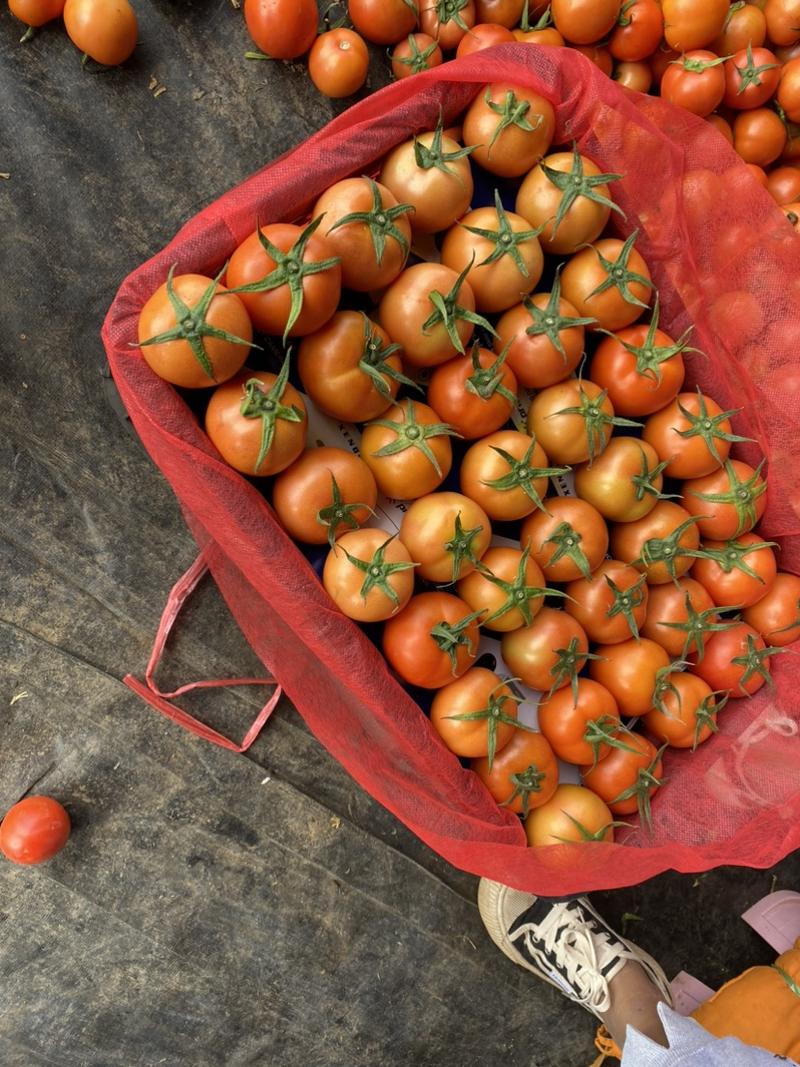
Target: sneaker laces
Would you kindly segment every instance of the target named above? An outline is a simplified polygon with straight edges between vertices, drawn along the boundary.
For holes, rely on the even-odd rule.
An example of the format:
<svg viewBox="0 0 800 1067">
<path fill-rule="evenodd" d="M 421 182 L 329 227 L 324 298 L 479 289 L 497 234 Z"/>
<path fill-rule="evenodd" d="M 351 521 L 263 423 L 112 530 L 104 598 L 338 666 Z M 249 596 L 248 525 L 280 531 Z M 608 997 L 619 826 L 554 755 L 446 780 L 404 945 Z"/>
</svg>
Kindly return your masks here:
<svg viewBox="0 0 800 1067">
<path fill-rule="evenodd" d="M 597 955 L 597 942 L 607 942 L 610 936 L 603 930 L 596 930 L 593 924 L 575 915 L 566 907 L 553 907 L 548 915 L 536 927 L 532 926 L 524 930 L 525 943 L 530 952 L 546 964 L 548 971 L 552 972 L 552 960 L 556 961 L 565 974 L 574 1000 L 595 1013 L 604 1013 L 610 1008 L 610 996 L 608 982 L 600 970 Z M 558 974 L 563 982 L 563 975 Z"/>
</svg>

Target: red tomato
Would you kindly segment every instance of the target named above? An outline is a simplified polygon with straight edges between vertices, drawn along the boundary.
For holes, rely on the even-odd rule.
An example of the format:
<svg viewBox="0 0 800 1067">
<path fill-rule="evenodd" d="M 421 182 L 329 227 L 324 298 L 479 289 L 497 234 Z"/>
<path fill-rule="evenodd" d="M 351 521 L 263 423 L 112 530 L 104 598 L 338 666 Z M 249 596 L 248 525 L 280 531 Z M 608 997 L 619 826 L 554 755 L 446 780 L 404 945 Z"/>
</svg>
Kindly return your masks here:
<svg viewBox="0 0 800 1067">
<path fill-rule="evenodd" d="M 314 544 L 331 543 L 345 531 L 356 529 L 368 520 L 377 501 L 377 487 L 371 471 L 359 456 L 340 448 L 322 446 L 307 450 L 275 479 L 273 490 L 273 506 L 284 528 L 296 540 Z"/>
<path fill-rule="evenodd" d="M 464 495 L 453 492 L 436 492 L 414 500 L 404 514 L 400 529 L 400 538 L 418 565 L 417 574 L 427 581 L 439 584 L 449 584 L 471 572 L 488 549 L 492 534 L 489 518 L 478 504 Z"/>
<path fill-rule="evenodd" d="M 647 93 L 651 87 L 653 81 L 651 68 L 646 62 L 620 62 L 614 67 L 613 78 L 617 83 L 633 91 Z"/>
<path fill-rule="evenodd" d="M 348 0 L 348 12 L 354 27 L 364 38 L 378 45 L 394 44 L 413 32 L 417 22 L 418 12 L 418 0 Z"/>
<path fill-rule="evenodd" d="M 496 325 L 495 352 L 507 351 L 507 363 L 514 372 L 519 384 L 529 389 L 543 389 L 566 379 L 577 367 L 584 353 L 585 326 L 594 323 L 593 319 L 579 317 L 575 308 L 560 296 L 560 281 L 557 273 L 550 293 L 538 293 L 507 311 Z"/>
<path fill-rule="evenodd" d="M 633 751 L 620 747 L 612 749 L 608 756 L 593 767 L 585 769 L 582 774 L 583 782 L 607 803 L 612 814 L 629 815 L 638 812 L 646 825 L 651 824 L 650 805 L 651 797 L 662 784 L 663 765 L 659 753 L 651 742 L 639 734 L 624 734 L 624 741 Z"/>
<path fill-rule="evenodd" d="M 414 211 L 411 205 L 398 203 L 391 191 L 368 178 L 350 178 L 335 183 L 315 202 L 313 217 L 323 217 L 319 232 L 327 240 L 341 260 L 342 284 L 361 293 L 381 289 L 396 279 L 404 268 L 410 250 L 411 228 L 408 213 Z"/>
<path fill-rule="evenodd" d="M 449 472 L 452 464 L 452 449 L 449 438 L 455 433 L 452 428 L 440 421 L 436 412 L 426 404 L 408 399 L 394 405 L 380 419 L 369 423 L 364 428 L 361 443 L 361 455 L 372 471 L 381 492 L 392 499 L 413 500 L 437 489 Z"/>
<path fill-rule="evenodd" d="M 534 616 L 542 609 L 546 583 L 541 569 L 529 556 L 529 552 L 509 547 L 498 546 L 489 548 L 484 554 L 478 568 L 460 579 L 457 586 L 458 595 L 475 611 L 482 614 L 481 625 L 493 631 L 508 632 L 532 623 Z"/>
<path fill-rule="evenodd" d="M 610 549 L 614 557 L 632 565 L 645 574 L 649 585 L 657 585 L 676 580 L 689 571 L 696 557 L 700 541 L 697 519 L 684 508 L 670 500 L 659 500 L 651 511 L 641 519 L 615 525 L 610 532 Z"/>
<path fill-rule="evenodd" d="M 694 50 L 687 53 L 678 60 L 669 63 L 661 80 L 660 93 L 665 100 L 702 117 L 709 115 L 722 101 L 725 91 L 724 57 L 720 57 L 709 51 L 701 50 Z"/>
<path fill-rule="evenodd" d="M 194 274 L 174 276 L 171 268 L 166 281 L 146 302 L 139 315 L 138 336 L 142 354 L 152 370 L 162 378 L 183 388 L 203 388 L 226 381 L 240 370 L 246 359 L 253 335 L 251 322 L 243 302 L 214 279 Z"/>
<path fill-rule="evenodd" d="M 712 45 L 712 50 L 721 56 L 730 56 L 750 45 L 755 48 L 763 45 L 766 37 L 766 21 L 762 10 L 753 3 L 738 4 L 733 3 L 728 13 L 723 31 Z"/>
<path fill-rule="evenodd" d="M 515 39 L 510 30 L 500 25 L 490 23 L 488 24 L 477 24 L 463 36 L 457 48 L 456 57 L 459 58 L 496 45 L 508 43 L 514 43 Z"/>
<path fill-rule="evenodd" d="M 760 107 L 755 109 L 741 112 L 737 114 L 733 124 L 734 148 L 746 163 L 754 165 L 759 168 L 767 166 L 778 158 L 786 144 L 786 128 L 780 117 L 768 107 Z M 766 176 L 762 171 L 755 174 L 764 186 L 769 185 Z"/>
<path fill-rule="evenodd" d="M 66 0 L 63 9 L 64 24 L 69 38 L 79 50 L 97 62 L 109 66 L 123 64 L 135 50 L 138 34 L 138 26 L 135 13 L 128 0 Z"/>
<path fill-rule="evenodd" d="M 759 633 L 746 623 L 741 623 L 725 631 L 713 635 L 706 644 L 704 658 L 693 667 L 693 671 L 704 680 L 715 691 L 731 691 L 731 696 L 738 697 L 755 694 L 765 683 L 772 685 L 769 664 L 769 657 L 779 652 L 780 648 L 767 646 Z"/>
<path fill-rule="evenodd" d="M 309 75 L 316 88 L 329 98 L 338 99 L 350 96 L 359 90 L 366 81 L 369 64 L 369 53 L 364 40 L 358 33 L 343 27 L 320 34 L 314 41 L 308 59 Z"/>
<path fill-rule="evenodd" d="M 626 328 L 604 339 L 596 349 L 591 365 L 592 380 L 606 390 L 616 413 L 623 416 L 644 416 L 658 411 L 675 398 L 684 382 L 685 373 L 682 352 L 696 352 L 688 347 L 687 333 L 676 341 L 658 328 L 659 314 L 659 300 L 656 296 L 651 322 L 648 326 L 640 325 Z"/>
<path fill-rule="evenodd" d="M 575 469 L 575 486 L 578 496 L 593 505 L 606 520 L 619 522 L 631 522 L 643 517 L 652 511 L 661 496 L 663 480 L 657 454 L 651 446 L 637 438 L 622 436 L 613 436 L 602 454 L 591 463 L 582 464 Z"/>
<path fill-rule="evenodd" d="M 756 471 L 747 464 L 736 460 L 726 460 L 724 468 L 706 476 L 687 481 L 684 486 L 683 500 L 686 510 L 699 518 L 697 528 L 703 537 L 724 540 L 735 538 L 753 528 L 763 515 L 766 505 L 766 483 L 761 476 L 762 463 Z"/>
<path fill-rule="evenodd" d="M 320 410 L 333 418 L 346 422 L 364 422 L 382 415 L 393 403 L 401 383 L 410 385 L 410 380 L 404 374 L 398 346 L 391 343 L 387 333 L 361 313 L 353 311 L 339 311 L 319 330 L 303 338 L 298 348 L 297 369 L 306 392 Z"/>
<path fill-rule="evenodd" d="M 743 614 L 743 620 L 760 634 L 768 645 L 782 647 L 792 643 L 800 638 L 800 576 L 779 571 L 769 591 L 753 606 L 746 609 Z"/>
<path fill-rule="evenodd" d="M 671 63 L 682 58 L 681 54 L 662 44 L 649 58 L 648 62 L 653 75 L 653 84 L 657 89 L 660 85 L 666 71 Z"/>
<path fill-rule="evenodd" d="M 511 739 L 494 758 L 491 770 L 488 759 L 484 757 L 473 759 L 470 764 L 499 804 L 527 817 L 528 813 L 546 803 L 552 796 L 558 784 L 558 765 L 551 747 L 541 733 L 515 730 Z"/>
<path fill-rule="evenodd" d="M 589 764 L 605 758 L 612 748 L 610 743 L 622 726 L 616 700 L 605 687 L 587 678 L 577 678 L 577 694 L 569 686 L 559 689 L 540 702 L 537 711 L 539 728 L 559 758 L 572 764 Z"/>
<path fill-rule="evenodd" d="M 520 536 L 521 547 L 530 547 L 532 559 L 541 567 L 547 581 L 558 583 L 576 580 L 582 576 L 588 579 L 604 560 L 608 549 L 608 529 L 601 513 L 588 502 L 574 497 L 551 497 L 544 501 L 545 511 L 536 511 L 524 520 Z"/>
<path fill-rule="evenodd" d="M 39 27 L 62 15 L 66 0 L 9 0 L 8 4 L 10 12 L 17 18 L 30 27 Z"/>
<path fill-rule="evenodd" d="M 749 109 L 763 106 L 775 94 L 780 78 L 780 64 L 773 52 L 763 48 L 749 46 L 738 52 L 724 65 L 726 84 L 724 100 L 726 106 L 736 109 Z"/>
<path fill-rule="evenodd" d="M 609 560 L 601 564 L 589 580 L 582 578 L 570 583 L 566 588 L 567 598 L 565 610 L 579 622 L 591 641 L 606 644 L 628 641 L 631 636 L 637 637 L 646 617 L 648 598 L 648 588 L 642 575 L 629 565 L 617 560 Z"/>
<path fill-rule="evenodd" d="M 552 0 L 551 7 L 552 18 L 556 27 L 566 40 L 574 44 L 588 45 L 598 41 L 608 35 L 614 27 L 620 12 L 621 0 Z"/>
<path fill-rule="evenodd" d="M 784 65 L 780 73 L 780 81 L 777 91 L 777 102 L 783 110 L 788 120 L 795 123 L 800 122 L 800 59 L 794 58 Z"/>
<path fill-rule="evenodd" d="M 611 76 L 613 69 L 613 59 L 608 49 L 604 46 L 590 45 L 572 45 L 573 49 L 582 54 L 597 66 L 607 77 Z"/>
<path fill-rule="evenodd" d="M 658 47 L 663 33 L 663 17 L 660 5 L 654 0 L 635 0 L 631 5 L 623 4 L 617 19 L 616 25 L 609 42 L 609 50 L 615 59 L 628 62 L 640 61 L 652 55 Z"/>
<path fill-rule="evenodd" d="M 477 308 L 483 312 L 502 312 L 516 304 L 534 288 L 542 275 L 544 259 L 535 229 L 521 216 L 505 210 L 496 190 L 494 207 L 484 207 L 470 212 L 448 231 L 441 246 L 441 262 L 458 273 L 466 270 L 466 278 L 474 294 Z"/>
<path fill-rule="evenodd" d="M 529 845 L 533 847 L 556 845 L 565 843 L 612 842 L 614 835 L 614 823 L 613 816 L 606 804 L 591 790 L 577 785 L 565 784 L 558 786 L 550 800 L 530 813 L 525 822 L 525 830 Z"/>
<path fill-rule="evenodd" d="M 358 529 L 344 533 L 330 550 L 324 566 L 322 578 L 324 587 L 338 608 L 349 618 L 362 622 L 376 622 L 385 620 L 397 614 L 410 600 L 414 587 L 414 563 L 402 542 L 378 529 Z"/>
<path fill-rule="evenodd" d="M 647 265 L 634 246 L 637 230 L 624 242 L 614 238 L 600 240 L 576 253 L 567 264 L 562 275 L 562 289 L 565 298 L 575 306 L 581 316 L 593 316 L 597 321 L 597 328 L 614 331 L 633 323 L 647 307 L 653 285 Z"/>
<path fill-rule="evenodd" d="M 595 651 L 599 658 L 591 660 L 589 667 L 589 676 L 608 689 L 617 701 L 621 715 L 634 717 L 646 713 L 653 705 L 653 697 L 659 672 L 670 665 L 669 656 L 661 646 L 646 638 L 631 638 L 619 643 L 599 645 Z"/>
<path fill-rule="evenodd" d="M 648 732 L 656 738 L 659 743 L 665 743 L 672 747 L 694 749 L 718 730 L 716 723 L 717 715 L 727 701 L 727 695 L 718 701 L 709 686 L 700 678 L 690 673 L 673 672 L 664 676 L 664 691 L 660 696 L 658 705 L 644 715 L 643 722 Z"/>
<path fill-rule="evenodd" d="M 450 682 L 437 692 L 432 703 L 430 717 L 431 724 L 451 751 L 462 757 L 486 757 L 488 770 L 493 771 L 495 752 L 504 748 L 510 741 L 518 725 L 516 703 L 512 691 L 494 672 L 475 666 L 460 678 Z"/>
<path fill-rule="evenodd" d="M 301 395 L 288 381 L 289 355 L 278 375 L 269 372 L 245 370 L 215 390 L 208 405 L 205 418 L 206 433 L 227 463 L 235 469 L 250 476 L 267 476 L 283 470 L 296 460 L 305 447 L 307 427 L 306 409 Z"/>
<path fill-rule="evenodd" d="M 476 6 L 476 18 L 478 23 L 493 23 L 511 29 L 515 27 L 520 20 L 525 6 L 525 0 L 475 0 Z M 529 15 L 535 15 L 537 6 L 541 6 L 541 0 L 531 0 Z"/>
<path fill-rule="evenodd" d="M 588 641 L 586 634 L 579 622 L 564 610 L 543 606 L 529 625 L 504 634 L 502 640 L 502 655 L 508 669 L 526 685 L 535 690 L 550 694 L 566 686 L 576 684 L 578 672 L 582 669 L 587 659 Z"/>
<path fill-rule="evenodd" d="M 699 392 L 679 394 L 673 402 L 646 420 L 642 439 L 653 447 L 661 461 L 666 461 L 665 475 L 679 479 L 691 479 L 709 475 L 720 468 L 728 456 L 732 442 L 744 439 L 733 435 L 730 418 L 739 412 L 732 410 L 724 412 L 712 398 Z"/>
<path fill-rule="evenodd" d="M 766 0 L 763 9 L 765 17 L 768 38 L 773 44 L 781 46 L 791 46 L 800 40 L 800 0 Z"/>
<path fill-rule="evenodd" d="M 464 117 L 463 136 L 466 144 L 475 146 L 472 158 L 492 174 L 504 177 L 518 177 L 530 170 L 545 154 L 549 148 L 555 132 L 555 114 L 551 103 L 543 96 L 523 86 L 499 83 L 488 86 L 474 98 Z"/>
<path fill-rule="evenodd" d="M 779 205 L 789 204 L 800 199 L 800 169 L 792 166 L 780 166 L 770 171 L 767 178 L 767 189 Z"/>
<path fill-rule="evenodd" d="M 443 50 L 448 51 L 455 49 L 469 29 L 476 24 L 475 0 L 419 0 L 420 13 L 419 18 L 420 29 L 437 40 Z"/>
<path fill-rule="evenodd" d="M 428 401 L 443 421 L 452 426 L 463 439 L 471 440 L 491 434 L 507 423 L 516 402 L 517 383 L 514 374 L 506 364 L 504 358 L 475 345 L 469 355 L 457 357 L 435 369 L 428 385 Z"/>
<path fill-rule="evenodd" d="M 292 59 L 300 56 L 309 50 L 317 35 L 318 13 L 315 0 L 244 0 L 244 16 L 248 31 L 256 44 L 263 52 L 276 59 Z"/>
<path fill-rule="evenodd" d="M 425 70 L 431 69 L 442 64 L 443 58 L 442 52 L 436 40 L 423 33 L 411 34 L 404 40 L 397 44 L 391 55 L 392 72 L 395 78 L 399 80 Z"/>
<path fill-rule="evenodd" d="M 0 851 L 11 861 L 20 865 L 35 865 L 49 860 L 63 848 L 69 838 L 71 827 L 69 816 L 62 805 L 50 797 L 37 795 L 24 798 L 9 809 L 0 825 Z"/>
<path fill-rule="evenodd" d="M 731 145 L 733 144 L 733 132 L 730 123 L 720 115 L 715 113 L 708 116 L 707 119 L 710 124 L 714 126 Z"/>
<path fill-rule="evenodd" d="M 483 317 L 475 313 L 475 297 L 463 271 L 461 275 L 443 264 L 422 262 L 407 268 L 385 292 L 379 306 L 379 320 L 393 341 L 402 345 L 405 361 L 413 366 L 430 367 L 443 363 L 464 352 L 477 324 L 493 329 Z M 431 298 L 431 293 L 438 293 L 440 298 L 438 307 Z"/>
<path fill-rule="evenodd" d="M 263 226 L 238 246 L 228 264 L 226 280 L 229 289 L 238 291 L 257 329 L 265 333 L 286 337 L 303 336 L 318 329 L 333 316 L 338 307 L 341 291 L 341 266 L 330 243 L 316 232 L 322 219 L 317 218 L 304 229 L 294 225 L 280 223 Z"/>
<path fill-rule="evenodd" d="M 480 504 L 492 520 L 511 521 L 522 518 L 541 506 L 547 490 L 549 478 L 566 472 L 566 468 L 550 467 L 547 455 L 539 444 L 530 436 L 513 430 L 501 430 L 480 440 L 470 447 L 463 459 L 460 471 L 460 484 L 463 493 Z"/>
<path fill-rule="evenodd" d="M 479 636 L 477 617 L 479 613 L 470 613 L 469 607 L 458 597 L 443 592 L 430 592 L 416 595 L 401 612 L 386 622 L 383 635 L 383 652 L 392 667 L 405 682 L 424 688 L 440 688 L 464 674 L 476 659 Z"/>
<path fill-rule="evenodd" d="M 705 587 L 693 578 L 685 576 L 679 580 L 650 587 L 646 617 L 641 629 L 641 635 L 660 644 L 673 660 L 685 660 L 691 651 L 700 658 L 706 641 L 714 633 L 731 624 L 721 623 L 714 602 Z"/>
<path fill-rule="evenodd" d="M 770 590 L 776 579 L 777 567 L 775 556 L 771 546 L 775 542 L 766 542 L 753 533 L 744 533 L 734 541 L 705 541 L 703 546 L 704 556 L 695 561 L 691 575 L 705 587 L 717 605 L 744 608 L 757 604 Z"/>
<path fill-rule="evenodd" d="M 722 31 L 730 8 L 730 0 L 663 0 L 662 5 L 664 20 L 664 34 L 667 44 L 672 48 L 682 52 L 704 47 L 716 39 Z"/>
</svg>

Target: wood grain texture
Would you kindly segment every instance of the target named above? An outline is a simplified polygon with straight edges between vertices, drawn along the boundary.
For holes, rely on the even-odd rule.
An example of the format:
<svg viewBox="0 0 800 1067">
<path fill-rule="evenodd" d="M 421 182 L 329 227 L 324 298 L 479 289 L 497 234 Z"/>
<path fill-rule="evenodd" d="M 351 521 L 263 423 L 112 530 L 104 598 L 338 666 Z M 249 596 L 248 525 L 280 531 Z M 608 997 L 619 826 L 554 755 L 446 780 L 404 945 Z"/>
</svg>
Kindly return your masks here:
<svg viewBox="0 0 800 1067">
<path fill-rule="evenodd" d="M 511 1067 L 569 1067 L 591 1061 L 592 1020 L 501 957 L 483 934 L 474 903 L 475 879 L 447 866 L 359 789 L 324 752 L 285 700 L 247 757 L 237 757 L 192 738 L 142 705 L 119 681 L 128 670 L 142 672 L 167 590 L 195 555 L 173 496 L 113 407 L 98 328 L 121 279 L 213 198 L 318 128 L 344 106 L 319 98 L 298 64 L 247 64 L 243 19 L 226 0 L 136 0 L 142 39 L 131 61 L 118 71 L 82 70 L 75 50 L 56 24 L 18 47 L 18 24 L 0 9 L 0 87 L 4 126 L 0 142 L 0 211 L 6 272 L 0 293 L 0 672 L 0 809 L 12 804 L 32 783 L 66 803 L 75 827 L 65 851 L 39 870 L 0 865 L 0 1062 L 5 1067 L 229 1067 L 361 1067 L 505 1065 Z M 712 985 L 770 953 L 734 916 L 772 886 L 770 873 L 721 870 L 697 880 L 671 875 L 601 900 L 610 918 L 636 913 L 627 930 L 673 972 L 684 966 Z M 196 593 L 170 646 L 162 677 L 167 685 L 198 677 L 261 673 L 212 585 L 206 582 Z M 262 694 L 241 690 L 193 695 L 191 710 L 231 737 L 243 736 Z M 791 858 L 777 872 L 779 887 L 796 885 L 800 869 Z M 376 49 L 369 89 L 385 79 L 385 61 Z M 148 89 L 152 75 L 168 89 L 156 99 Z"/>
</svg>

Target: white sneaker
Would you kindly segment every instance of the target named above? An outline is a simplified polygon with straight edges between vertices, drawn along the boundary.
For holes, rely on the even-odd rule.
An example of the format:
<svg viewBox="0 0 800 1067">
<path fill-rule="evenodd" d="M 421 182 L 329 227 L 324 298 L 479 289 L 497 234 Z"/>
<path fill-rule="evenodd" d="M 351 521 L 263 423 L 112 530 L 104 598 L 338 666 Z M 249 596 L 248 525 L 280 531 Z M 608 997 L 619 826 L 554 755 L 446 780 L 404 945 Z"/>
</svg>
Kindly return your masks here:
<svg viewBox="0 0 800 1067">
<path fill-rule="evenodd" d="M 486 879 L 480 879 L 478 893 L 478 905 L 481 917 L 492 940 L 511 960 L 558 988 L 569 998 L 600 1018 L 610 1007 L 609 983 L 630 959 L 639 963 L 667 1003 L 672 1004 L 668 980 L 658 963 L 637 946 L 618 935 L 592 907 L 584 896 L 554 903 Z"/>
</svg>

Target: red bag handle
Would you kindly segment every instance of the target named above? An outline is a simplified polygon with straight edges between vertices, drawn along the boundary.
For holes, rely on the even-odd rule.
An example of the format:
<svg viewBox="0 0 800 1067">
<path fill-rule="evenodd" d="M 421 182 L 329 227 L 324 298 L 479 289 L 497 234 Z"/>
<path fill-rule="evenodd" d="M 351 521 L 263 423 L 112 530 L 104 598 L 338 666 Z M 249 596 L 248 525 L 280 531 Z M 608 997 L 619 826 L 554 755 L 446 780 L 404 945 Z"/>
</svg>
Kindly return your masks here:
<svg viewBox="0 0 800 1067">
<path fill-rule="evenodd" d="M 208 571 L 205 553 L 201 552 L 186 572 L 177 581 L 170 592 L 162 615 L 146 670 L 144 683 L 129 673 L 123 679 L 124 684 L 157 711 L 199 737 L 237 753 L 247 751 L 261 731 L 280 699 L 283 690 L 272 677 L 204 680 L 186 684 L 171 692 L 161 692 L 153 678 L 163 655 L 166 643 L 176 620 L 186 601 Z M 169 701 L 195 689 L 241 686 L 245 685 L 274 685 L 275 689 L 247 732 L 241 744 L 236 744 Z"/>
</svg>

